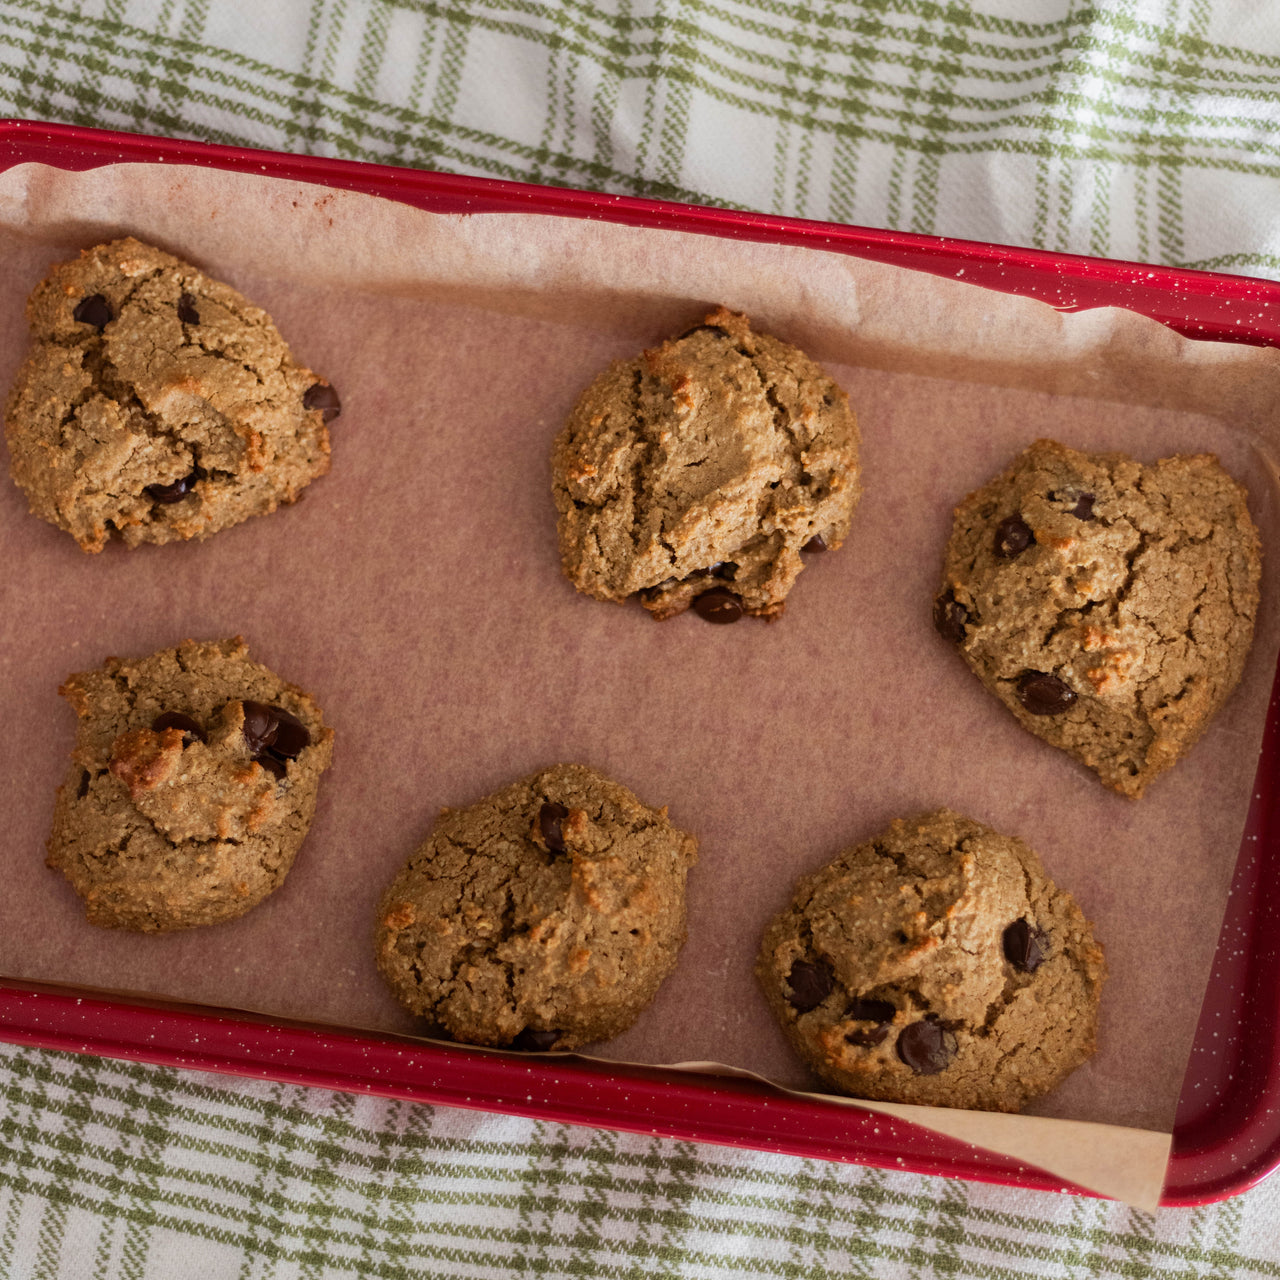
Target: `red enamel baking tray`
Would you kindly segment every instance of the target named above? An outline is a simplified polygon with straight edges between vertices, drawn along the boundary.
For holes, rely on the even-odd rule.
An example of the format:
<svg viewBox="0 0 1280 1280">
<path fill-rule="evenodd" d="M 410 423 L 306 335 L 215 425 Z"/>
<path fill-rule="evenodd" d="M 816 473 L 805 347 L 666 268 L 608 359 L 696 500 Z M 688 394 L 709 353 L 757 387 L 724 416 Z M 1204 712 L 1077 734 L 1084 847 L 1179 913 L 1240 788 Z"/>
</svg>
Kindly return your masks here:
<svg viewBox="0 0 1280 1280">
<path fill-rule="evenodd" d="M 583 1124 L 1056 1191 L 1080 1191 L 1041 1171 L 886 1116 L 833 1107 L 745 1081 L 574 1060 L 511 1057 L 393 1037 L 285 1022 L 243 1013 L 73 991 L 0 978 L 0 1039 L 24 1044 Z M 0 121 L 0 170 L 28 161 L 79 171 L 123 161 L 199 165 L 357 190 L 438 212 L 522 212 L 606 220 L 640 226 L 820 248 L 962 279 L 1001 291 L 1037 297 L 1063 309 L 1126 306 L 1192 337 L 1280 346 L 1280 284 L 1267 281 L 609 195 L 21 121 Z M 1180 1104 L 1162 1204 L 1201 1205 L 1243 1191 L 1280 1166 L 1280 812 L 1274 781 L 1280 761 L 1280 678 L 1274 686 L 1250 816 Z"/>
</svg>

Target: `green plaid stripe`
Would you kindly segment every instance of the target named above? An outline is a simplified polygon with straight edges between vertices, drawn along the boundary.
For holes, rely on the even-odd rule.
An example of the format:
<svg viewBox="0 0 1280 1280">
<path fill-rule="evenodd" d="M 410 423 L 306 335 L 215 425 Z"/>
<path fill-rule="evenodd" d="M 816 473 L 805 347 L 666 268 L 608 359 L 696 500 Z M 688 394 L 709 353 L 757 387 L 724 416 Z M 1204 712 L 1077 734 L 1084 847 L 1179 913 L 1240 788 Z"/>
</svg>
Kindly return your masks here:
<svg viewBox="0 0 1280 1280">
<path fill-rule="evenodd" d="M 1131 1277 L 1280 1276 L 1279 1187 L 1201 1210 L 1165 1211 L 1157 1218 L 1107 1202 L 1025 1193 L 873 1170 L 171 1071 L 0 1046 L 3 1147 L 0 1151 L 0 1274 L 7 1278 L 64 1276 L 305 1278 L 516 1275 L 842 1277 Z"/>
<path fill-rule="evenodd" d="M 1280 22 L 1259 6 L 1154 0 L 1088 5 L 1069 0 L 872 0 L 834 5 L 792 0 L 237 0 L 0 0 L 0 113 L 381 161 L 1280 277 Z M 155 1069 L 0 1046 L 0 1277 L 256 1280 L 531 1274 L 636 1277 L 1280 1277 L 1280 1183 L 1202 1210 L 1143 1215 L 1117 1205 Z"/>
</svg>

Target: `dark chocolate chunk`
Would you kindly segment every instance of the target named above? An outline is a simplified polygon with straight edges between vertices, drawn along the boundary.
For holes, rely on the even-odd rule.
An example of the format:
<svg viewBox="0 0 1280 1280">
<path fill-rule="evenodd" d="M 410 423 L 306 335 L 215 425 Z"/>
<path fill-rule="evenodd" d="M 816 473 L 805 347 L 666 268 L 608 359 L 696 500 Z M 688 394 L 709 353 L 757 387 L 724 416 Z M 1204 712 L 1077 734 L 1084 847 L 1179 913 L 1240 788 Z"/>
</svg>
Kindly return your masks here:
<svg viewBox="0 0 1280 1280">
<path fill-rule="evenodd" d="M 552 1049 L 561 1035 L 557 1030 L 545 1030 L 526 1027 L 513 1039 L 509 1047 L 514 1050 L 525 1052 L 544 1052 Z"/>
<path fill-rule="evenodd" d="M 160 732 L 166 729 L 179 729 L 184 735 L 184 747 L 189 746 L 195 741 L 206 742 L 206 734 L 200 725 L 191 717 L 179 712 L 165 712 L 156 718 L 151 725 L 153 731 Z"/>
<path fill-rule="evenodd" d="M 279 779 L 287 776 L 286 762 L 297 757 L 311 742 L 310 733 L 298 718 L 283 708 L 246 699 L 243 703 L 243 717 L 242 734 L 253 758 Z"/>
<path fill-rule="evenodd" d="M 744 615 L 741 603 L 733 593 L 723 588 L 714 588 L 696 598 L 693 603 L 694 611 L 706 621 L 718 624 L 727 624 L 736 622 Z"/>
<path fill-rule="evenodd" d="M 169 484 L 157 484 L 145 486 L 144 492 L 155 501 L 166 505 L 178 502 L 190 492 L 197 480 L 203 478 L 203 472 L 198 468 L 189 474 Z"/>
<path fill-rule="evenodd" d="M 854 1020 L 881 1022 L 891 1022 L 896 1012 L 895 1006 L 890 1002 L 882 1000 L 866 999 L 855 999 L 846 1012 L 846 1018 Z"/>
<path fill-rule="evenodd" d="M 556 802 L 544 802 L 539 811 L 538 820 L 539 831 L 548 850 L 557 853 L 565 852 L 566 846 L 561 825 L 569 813 L 568 807 Z"/>
<path fill-rule="evenodd" d="M 814 554 L 821 553 L 827 551 L 828 547 L 824 539 L 821 534 L 817 534 L 805 543 L 801 548 L 801 553 Z"/>
<path fill-rule="evenodd" d="M 1024 709 L 1035 715 L 1053 715 L 1063 713 L 1074 704 L 1079 695 L 1064 682 L 1052 674 L 1029 670 L 1023 672 L 1017 683 L 1017 697 Z"/>
<path fill-rule="evenodd" d="M 731 335 L 721 327 L 706 324 L 699 324 L 679 335 L 677 341 L 682 340 L 696 333 L 705 331 L 718 335 L 723 338 L 729 339 Z"/>
<path fill-rule="evenodd" d="M 77 792 L 78 798 L 84 798 L 88 792 L 91 779 L 88 771 L 82 770 L 81 777 Z"/>
<path fill-rule="evenodd" d="M 910 1024 L 900 1032 L 896 1045 L 897 1055 L 915 1074 L 926 1075 L 938 1074 L 948 1066 L 957 1052 L 956 1038 L 932 1015 L 928 1015 L 924 1020 Z"/>
<path fill-rule="evenodd" d="M 707 571 L 714 577 L 724 580 L 732 580 L 737 571 L 738 565 L 734 562 L 721 561 L 711 565 Z"/>
<path fill-rule="evenodd" d="M 947 640 L 958 645 L 964 641 L 970 617 L 969 610 L 955 599 L 954 591 L 950 588 L 935 600 L 933 615 L 935 629 Z"/>
<path fill-rule="evenodd" d="M 308 410 L 320 410 L 323 420 L 326 424 L 337 418 L 341 411 L 340 399 L 335 389 L 327 383 L 318 382 L 311 385 L 303 395 L 303 406 Z"/>
<path fill-rule="evenodd" d="M 1067 513 L 1085 521 L 1094 519 L 1093 507 L 1097 497 L 1091 493 L 1080 493 L 1075 499 L 1073 504 L 1065 509 Z M 1070 495 L 1054 495 L 1054 496 L 1069 500 Z"/>
<path fill-rule="evenodd" d="M 799 1013 L 807 1012 L 820 1005 L 835 987 L 833 969 L 824 961 L 815 962 L 795 961 L 786 980 L 791 988 L 790 1003 Z"/>
<path fill-rule="evenodd" d="M 78 322 L 91 325 L 101 330 L 113 319 L 109 306 L 104 296 L 100 294 L 95 294 L 82 299 L 73 310 L 73 318 Z"/>
<path fill-rule="evenodd" d="M 282 708 L 273 706 L 269 709 L 274 713 L 277 724 L 277 729 L 274 739 L 267 748 L 272 755 L 281 759 L 295 759 L 311 742 L 310 733 L 298 718 Z"/>
<path fill-rule="evenodd" d="M 257 763 L 279 780 L 284 779 L 287 775 L 287 766 L 286 762 L 273 756 L 267 752 L 255 758 Z"/>
<path fill-rule="evenodd" d="M 1018 514 L 1005 519 L 997 528 L 994 541 L 994 552 L 1000 558 L 1014 558 L 1030 546 L 1034 539 L 1033 531 Z"/>
<path fill-rule="evenodd" d="M 864 1047 L 872 1047 L 883 1042 L 888 1036 L 896 1009 L 889 1001 L 858 999 L 853 1002 L 845 1014 L 846 1019 L 876 1024 L 869 1027 L 856 1029 L 847 1033 L 845 1038 L 848 1043 Z"/>
<path fill-rule="evenodd" d="M 180 321 L 185 324 L 194 325 L 200 325 L 200 317 L 196 305 L 196 300 L 194 296 L 184 292 L 180 297 L 177 308 L 177 314 Z"/>
<path fill-rule="evenodd" d="M 243 719 L 242 733 L 251 754 L 255 757 L 261 756 L 275 741 L 279 723 L 277 716 L 277 708 L 256 701 L 246 700 L 243 704 Z"/>
<path fill-rule="evenodd" d="M 1011 923 L 1003 932 L 1003 954 L 1014 967 L 1024 972 L 1034 972 L 1046 958 L 1047 940 L 1046 934 L 1024 918 Z"/>
</svg>

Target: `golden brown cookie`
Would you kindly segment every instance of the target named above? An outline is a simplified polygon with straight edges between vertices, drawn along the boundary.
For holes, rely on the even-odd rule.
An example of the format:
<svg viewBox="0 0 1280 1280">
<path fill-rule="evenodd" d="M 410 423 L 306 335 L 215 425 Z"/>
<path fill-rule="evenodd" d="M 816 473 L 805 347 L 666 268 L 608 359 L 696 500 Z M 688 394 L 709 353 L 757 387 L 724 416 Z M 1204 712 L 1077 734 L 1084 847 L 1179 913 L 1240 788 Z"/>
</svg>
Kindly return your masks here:
<svg viewBox="0 0 1280 1280">
<path fill-rule="evenodd" d="M 697 841 L 617 783 L 582 765 L 559 765 L 529 776 L 466 808 L 443 811 L 435 828 L 381 897 L 375 938 L 377 965 L 399 1002 L 428 1022 L 430 1032 L 468 1043 L 528 1050 L 564 1050 L 619 1034 L 634 1022 L 674 966 L 685 937 L 686 872 L 696 860 Z"/>
<path fill-rule="evenodd" d="M 1260 571 L 1259 541 L 1242 489 L 1210 455 L 1169 457 L 1147 468 L 1121 454 L 1088 455 L 1043 439 L 958 507 L 934 612 L 935 626 L 1025 728 L 1083 762 L 1111 789 L 1133 797 L 1188 751 L 1240 680 L 1253 637 Z"/>
<path fill-rule="evenodd" d="M 5 427 L 12 476 L 26 494 L 33 513 L 72 534 L 84 551 L 97 552 L 115 534 L 130 546 L 202 537 L 296 499 L 302 488 L 329 469 L 328 421 L 338 414 L 338 397 L 325 381 L 295 361 L 269 316 L 232 289 L 171 255 L 131 238 L 85 250 L 78 259 L 56 266 L 30 297 L 27 312 L 34 345 L 17 376 L 6 406 Z"/>
<path fill-rule="evenodd" d="M 755 970 L 765 995 L 792 1046 L 817 1075 L 837 1090 L 869 1099 L 1013 1112 L 1060 1082 L 1094 1052 L 1099 998 L 1105 975 L 1104 956 L 1074 899 L 1048 879 L 1037 855 L 1024 843 L 946 809 L 913 819 L 896 821 L 879 837 L 849 850 L 798 884 L 792 903 L 768 926 Z"/>
<path fill-rule="evenodd" d="M 553 483 L 564 572 L 579 590 L 598 599 L 621 602 L 634 595 L 659 620 L 690 607 L 712 622 L 735 621 L 743 612 L 776 619 L 802 566 L 802 555 L 840 547 L 861 493 L 857 423 L 844 392 L 798 349 L 752 329 L 746 317 L 720 308 L 695 327 L 628 362 L 616 362 L 584 392 L 553 447 Z"/>
<path fill-rule="evenodd" d="M 208 643 L 187 642 L 134 661 L 109 658 L 102 669 L 72 675 L 60 689 L 80 718 L 71 769 L 57 796 L 47 864 L 63 873 L 85 903 L 89 922 L 105 927 L 157 932 L 215 923 L 242 915 L 282 884 L 311 823 L 320 775 L 331 760 L 333 735 L 311 697 L 249 658 L 246 644 L 239 639 Z"/>
</svg>

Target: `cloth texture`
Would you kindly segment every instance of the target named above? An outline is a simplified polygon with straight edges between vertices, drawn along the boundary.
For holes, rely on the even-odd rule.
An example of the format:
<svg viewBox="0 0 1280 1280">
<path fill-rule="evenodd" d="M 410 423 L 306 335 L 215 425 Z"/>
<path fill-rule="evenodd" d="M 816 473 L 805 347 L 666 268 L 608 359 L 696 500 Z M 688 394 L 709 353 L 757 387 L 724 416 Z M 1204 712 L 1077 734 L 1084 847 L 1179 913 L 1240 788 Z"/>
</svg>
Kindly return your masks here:
<svg viewBox="0 0 1280 1280">
<path fill-rule="evenodd" d="M 1203 0 L 984 0 L 971 4 L 908 0 L 808 4 L 797 0 L 161 0 L 0 0 L 0 114 L 548 183 L 1280 278 L 1280 12 L 1268 4 Z M 330 1277 L 497 1276 L 1251 1277 L 1280 1275 L 1280 1178 L 1218 1205 L 1148 1215 L 1104 1202 L 343 1095 L 0 1045 L 0 1277 L 326 1279 Z"/>
</svg>

